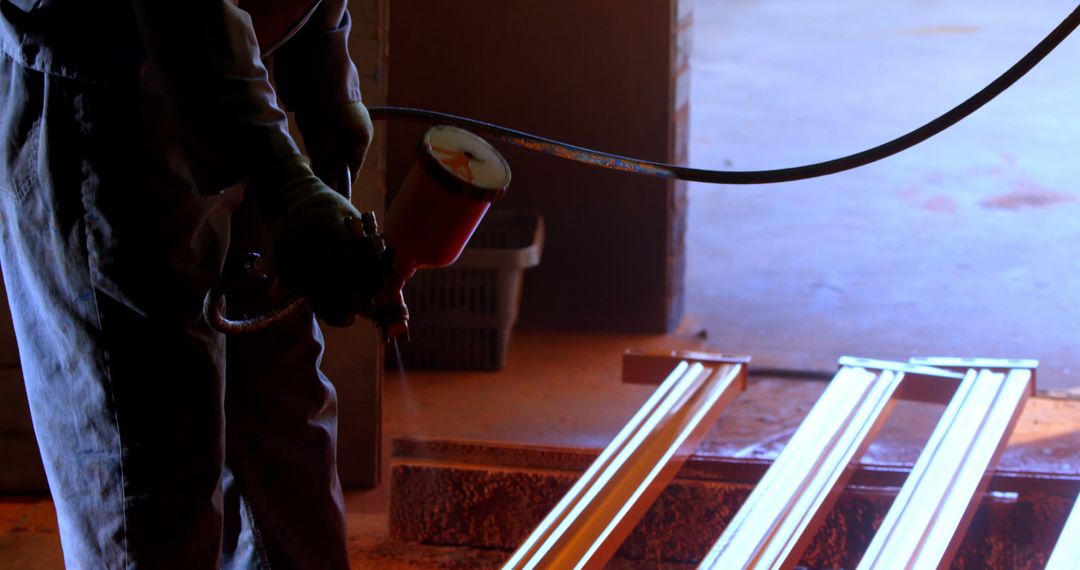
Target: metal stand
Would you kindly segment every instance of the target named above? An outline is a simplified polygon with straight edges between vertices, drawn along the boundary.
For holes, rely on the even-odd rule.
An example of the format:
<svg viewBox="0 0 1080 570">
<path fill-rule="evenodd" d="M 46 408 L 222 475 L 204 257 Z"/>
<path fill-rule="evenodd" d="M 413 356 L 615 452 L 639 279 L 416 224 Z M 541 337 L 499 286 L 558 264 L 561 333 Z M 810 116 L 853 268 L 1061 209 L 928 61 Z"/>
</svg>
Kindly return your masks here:
<svg viewBox="0 0 1080 570">
<path fill-rule="evenodd" d="M 858 461 L 900 398 L 948 405 L 858 567 L 864 568 L 947 568 L 969 524 L 1025 402 L 1034 391 L 1036 360 L 925 358 L 906 363 L 842 357 L 840 370 L 698 568 L 793 568 L 849 480 Z M 725 408 L 746 385 L 749 358 L 700 353 L 634 353 L 624 356 L 624 380 L 644 384 L 668 371 L 665 381 L 508 561 L 503 568 L 602 568 Z M 1080 526 L 1079 506 L 1066 530 Z M 1066 561 L 1062 567 L 1075 567 L 1076 552 Z"/>
</svg>

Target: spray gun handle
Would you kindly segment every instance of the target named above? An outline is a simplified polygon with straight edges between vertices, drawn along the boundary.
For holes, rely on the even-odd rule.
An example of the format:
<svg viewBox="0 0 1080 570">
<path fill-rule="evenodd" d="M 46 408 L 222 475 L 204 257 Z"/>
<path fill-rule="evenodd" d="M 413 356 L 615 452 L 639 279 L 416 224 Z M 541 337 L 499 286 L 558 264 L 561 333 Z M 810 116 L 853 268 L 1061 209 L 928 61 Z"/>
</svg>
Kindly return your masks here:
<svg viewBox="0 0 1080 570">
<path fill-rule="evenodd" d="M 384 235 L 379 229 L 374 213 L 364 212 L 359 221 L 359 236 L 367 240 L 372 251 L 378 260 L 384 276 L 382 287 L 373 297 L 371 308 L 371 319 L 375 325 L 384 344 L 401 337 L 408 343 L 409 337 L 409 330 L 408 326 L 409 314 L 402 292 L 405 280 L 399 271 L 395 271 L 395 260 Z M 355 223 L 353 228 L 354 238 L 358 232 Z"/>
<path fill-rule="evenodd" d="M 259 254 L 252 251 L 240 267 L 227 268 L 221 279 L 211 287 L 204 298 L 203 311 L 204 318 L 213 329 L 226 334 L 239 334 L 253 332 L 263 329 L 291 314 L 306 302 L 301 297 L 293 297 L 282 305 L 258 316 L 245 319 L 230 319 L 224 314 L 223 307 L 226 293 L 245 279 L 273 279 L 268 262 Z M 368 239 L 377 255 L 384 255 L 386 250 L 385 240 L 379 235 L 374 213 L 364 212 L 359 220 L 350 220 L 346 222 L 355 238 Z M 352 174 L 347 165 L 341 172 L 335 188 L 341 195 L 351 200 Z"/>
<path fill-rule="evenodd" d="M 288 316 L 305 303 L 303 298 L 293 297 L 282 305 L 267 312 L 251 318 L 239 319 L 230 319 L 224 314 L 225 298 L 228 292 L 245 280 L 265 280 L 274 279 L 272 269 L 264 257 L 252 251 L 242 264 L 228 266 L 221 279 L 213 285 L 204 298 L 203 313 L 205 319 L 212 328 L 226 334 L 241 334 L 261 330 Z M 365 211 L 359 219 L 349 218 L 345 222 L 354 240 L 361 243 L 380 261 L 378 266 L 389 268 L 391 256 L 383 234 L 379 233 L 374 213 Z M 384 332 L 383 321 L 375 318 L 376 325 Z M 404 311 L 403 301 L 400 305 Z M 407 309 L 404 318 L 407 320 Z M 395 332 L 393 337 L 401 333 Z M 378 307 L 373 308 L 378 313 Z"/>
</svg>

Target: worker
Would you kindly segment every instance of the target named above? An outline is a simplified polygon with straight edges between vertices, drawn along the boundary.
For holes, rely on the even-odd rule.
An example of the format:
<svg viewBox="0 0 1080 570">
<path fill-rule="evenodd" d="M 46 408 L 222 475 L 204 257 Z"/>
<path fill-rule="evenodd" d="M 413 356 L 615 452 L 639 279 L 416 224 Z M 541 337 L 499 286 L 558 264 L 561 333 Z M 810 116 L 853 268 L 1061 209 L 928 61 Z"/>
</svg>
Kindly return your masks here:
<svg viewBox="0 0 1080 570">
<path fill-rule="evenodd" d="M 264 62 L 249 12 L 226 0 L 0 0 L 0 134 L 0 255 L 34 427 L 56 510 L 64 559 L 70 568 L 347 568 L 346 534 L 342 495 L 335 464 L 336 408 L 334 389 L 319 369 L 323 341 L 311 310 L 306 309 L 263 332 L 226 338 L 210 329 L 200 314 L 204 293 L 219 278 L 227 258 L 251 247 L 268 247 L 282 287 L 255 285 L 269 297 L 258 302 L 230 297 L 230 311 L 275 302 L 281 290 L 297 291 L 324 322 L 345 326 L 371 302 L 356 283 L 374 267 L 343 263 L 353 244 L 347 221 L 360 214 L 325 181 L 349 167 L 355 174 L 370 142 L 371 124 L 360 98 L 358 75 L 345 47 L 351 21 L 342 0 L 308 0 L 298 27 Z M 309 167 L 290 134 L 278 97 L 294 116 L 310 157 Z"/>
</svg>

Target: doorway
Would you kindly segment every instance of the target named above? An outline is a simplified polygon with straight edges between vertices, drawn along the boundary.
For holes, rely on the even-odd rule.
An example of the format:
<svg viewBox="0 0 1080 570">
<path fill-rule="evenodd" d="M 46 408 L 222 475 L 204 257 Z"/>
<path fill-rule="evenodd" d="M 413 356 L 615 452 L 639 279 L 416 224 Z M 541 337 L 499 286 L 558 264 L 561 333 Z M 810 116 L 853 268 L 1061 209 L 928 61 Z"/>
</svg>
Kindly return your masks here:
<svg viewBox="0 0 1080 570">
<path fill-rule="evenodd" d="M 1040 389 L 1064 389 L 1080 385 L 1080 373 L 1073 364 L 1073 348 L 1080 346 L 1080 206 L 1076 181 L 1080 176 L 1080 76 L 1073 63 L 1080 60 L 1080 38 L 1073 37 L 1001 97 L 947 131 L 910 151 L 867 167 L 819 179 L 769 186 L 744 187 L 691 185 L 687 245 L 687 314 L 680 332 L 700 334 L 716 349 L 754 355 L 755 364 L 830 371 L 841 353 L 904 359 L 914 354 L 1040 358 Z M 923 124 L 980 89 L 1028 51 L 1074 7 L 1062 0 L 1031 3 L 897 0 L 870 3 L 836 0 L 822 2 L 695 0 L 691 75 L 690 163 L 694 166 L 738 170 L 777 168 L 826 160 L 874 146 Z"/>
</svg>

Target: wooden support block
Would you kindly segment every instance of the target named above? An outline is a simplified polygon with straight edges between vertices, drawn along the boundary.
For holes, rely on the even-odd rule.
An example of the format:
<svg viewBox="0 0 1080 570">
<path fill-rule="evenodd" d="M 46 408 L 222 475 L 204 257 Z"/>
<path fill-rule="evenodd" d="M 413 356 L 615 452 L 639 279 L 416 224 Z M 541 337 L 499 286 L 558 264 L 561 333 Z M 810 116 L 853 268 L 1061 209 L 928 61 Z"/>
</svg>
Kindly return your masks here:
<svg viewBox="0 0 1080 570">
<path fill-rule="evenodd" d="M 1021 369 L 1004 374 L 986 370 L 968 372 L 954 395 L 860 563 L 858 569 L 930 568 L 947 567 L 989 482 L 988 472 L 997 462 L 1031 389 L 1031 370 Z"/>
<path fill-rule="evenodd" d="M 853 461 L 860 456 L 890 411 L 892 398 L 904 378 L 904 372 L 882 371 L 871 372 L 864 368 L 844 367 L 836 375 L 784 449 L 735 516 L 699 567 L 708 569 L 793 567 L 799 560 L 853 472 Z"/>
<path fill-rule="evenodd" d="M 1062 530 L 1059 538 L 1046 565 L 1045 570 L 1074 570 L 1080 567 L 1080 499 L 1074 505 Z"/>
<path fill-rule="evenodd" d="M 745 366 L 741 364 L 725 364 L 715 369 L 705 368 L 702 364 L 681 362 L 676 367 L 591 466 L 506 563 L 504 569 L 531 568 L 602 568 L 707 433 L 719 414 L 741 390 L 739 378 L 745 376 Z"/>
<path fill-rule="evenodd" d="M 740 380 L 745 388 L 747 368 L 751 360 L 751 356 L 733 355 L 698 351 L 629 349 L 624 352 L 622 366 L 622 379 L 624 383 L 659 385 L 680 362 L 699 363 L 713 367 L 725 364 L 742 364 L 742 376 Z"/>
</svg>

